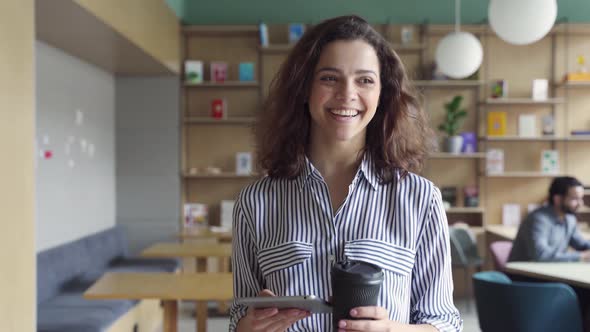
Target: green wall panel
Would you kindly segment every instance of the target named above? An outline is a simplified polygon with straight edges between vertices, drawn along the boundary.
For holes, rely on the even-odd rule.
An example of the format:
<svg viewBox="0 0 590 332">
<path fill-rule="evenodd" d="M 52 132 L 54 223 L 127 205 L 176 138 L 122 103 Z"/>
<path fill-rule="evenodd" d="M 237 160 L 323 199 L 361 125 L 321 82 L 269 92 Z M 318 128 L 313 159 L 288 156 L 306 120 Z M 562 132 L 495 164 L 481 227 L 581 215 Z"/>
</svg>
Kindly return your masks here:
<svg viewBox="0 0 590 332">
<path fill-rule="evenodd" d="M 289 1 L 285 0 L 165 0 L 185 24 L 254 24 L 260 21 L 264 21 L 268 23 L 286 23 L 291 22 L 314 23 L 329 17 L 354 13 L 362 16 L 372 23 L 418 23 L 426 21 L 435 24 L 448 24 L 454 22 L 454 0 L 293 0 Z M 590 0 L 558 0 L 558 18 L 567 17 L 570 22 L 590 22 Z M 462 0 L 462 23 L 480 23 L 485 22 L 487 15 L 488 0 Z"/>
</svg>

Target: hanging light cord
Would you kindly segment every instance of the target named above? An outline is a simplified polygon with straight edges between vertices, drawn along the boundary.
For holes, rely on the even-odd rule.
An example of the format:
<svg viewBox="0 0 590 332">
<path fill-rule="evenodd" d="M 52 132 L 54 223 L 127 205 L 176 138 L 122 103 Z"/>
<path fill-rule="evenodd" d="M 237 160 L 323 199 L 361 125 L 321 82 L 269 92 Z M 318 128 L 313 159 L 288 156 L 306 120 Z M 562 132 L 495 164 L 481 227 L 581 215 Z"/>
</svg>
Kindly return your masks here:
<svg viewBox="0 0 590 332">
<path fill-rule="evenodd" d="M 455 32 L 459 32 L 460 30 L 460 0 L 455 0 Z"/>
</svg>

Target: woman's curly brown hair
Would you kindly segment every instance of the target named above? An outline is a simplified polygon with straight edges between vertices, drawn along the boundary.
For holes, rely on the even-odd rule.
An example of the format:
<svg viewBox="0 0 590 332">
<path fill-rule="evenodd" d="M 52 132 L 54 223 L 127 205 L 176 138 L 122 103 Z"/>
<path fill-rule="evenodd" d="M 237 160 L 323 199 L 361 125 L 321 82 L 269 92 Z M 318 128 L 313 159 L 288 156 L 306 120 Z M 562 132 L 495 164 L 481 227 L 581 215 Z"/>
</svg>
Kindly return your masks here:
<svg viewBox="0 0 590 332">
<path fill-rule="evenodd" d="M 326 20 L 307 31 L 294 47 L 271 83 L 269 93 L 256 128 L 257 154 L 260 167 L 272 177 L 291 178 L 298 176 L 305 166 L 306 153 L 308 149 L 311 119 L 307 105 L 315 69 L 322 51 L 328 43 L 338 40 L 364 40 L 376 50 L 380 65 L 381 94 L 376 113 L 367 128 L 365 152 L 370 154 L 382 182 L 390 182 L 398 169 L 403 175 L 421 170 L 425 159 L 434 147 L 434 134 L 421 107 L 415 94 L 410 91 L 410 85 L 402 62 L 386 40 L 363 19 L 357 16 L 343 16 Z"/>
</svg>

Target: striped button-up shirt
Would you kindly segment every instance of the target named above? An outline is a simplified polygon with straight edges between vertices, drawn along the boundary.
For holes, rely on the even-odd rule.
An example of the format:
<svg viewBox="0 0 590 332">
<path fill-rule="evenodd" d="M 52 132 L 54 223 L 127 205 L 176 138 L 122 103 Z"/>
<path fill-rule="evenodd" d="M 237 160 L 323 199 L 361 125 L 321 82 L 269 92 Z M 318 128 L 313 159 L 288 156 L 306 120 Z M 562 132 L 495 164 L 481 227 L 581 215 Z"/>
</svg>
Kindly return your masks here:
<svg viewBox="0 0 590 332">
<path fill-rule="evenodd" d="M 439 189 L 426 179 L 411 173 L 402 179 L 381 185 L 370 158 L 366 156 L 361 163 L 344 202 L 334 215 L 327 185 L 320 174 L 308 160 L 304 171 L 293 180 L 265 177 L 244 188 L 236 201 L 233 218 L 234 234 L 232 259 L 234 280 L 234 294 L 235 298 L 255 296 L 265 287 L 280 296 L 295 296 L 314 295 L 327 300 L 332 295 L 330 272 L 333 262 L 345 259 L 363 261 L 377 265 L 383 269 L 385 276 L 377 305 L 387 308 L 390 319 L 401 323 L 430 324 L 442 331 L 461 331 L 462 322 L 452 299 L 453 286 L 447 221 Z M 323 314 L 314 314 L 298 322 L 288 331 L 332 331 L 332 316 Z M 230 331 L 234 331 L 238 322 L 246 313 L 246 308 L 233 303 L 231 310 Z"/>
</svg>

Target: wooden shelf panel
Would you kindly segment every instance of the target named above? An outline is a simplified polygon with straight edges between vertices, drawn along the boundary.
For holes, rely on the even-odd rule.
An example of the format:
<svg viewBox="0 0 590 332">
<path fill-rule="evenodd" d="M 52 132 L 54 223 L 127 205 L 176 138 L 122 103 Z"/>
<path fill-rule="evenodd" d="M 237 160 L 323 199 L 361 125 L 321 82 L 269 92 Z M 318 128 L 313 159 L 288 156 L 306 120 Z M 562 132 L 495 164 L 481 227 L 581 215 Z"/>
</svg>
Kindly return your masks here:
<svg viewBox="0 0 590 332">
<path fill-rule="evenodd" d="M 188 124 L 205 124 L 220 125 L 243 124 L 251 124 L 256 121 L 256 117 L 236 117 L 223 119 L 219 119 L 207 117 L 187 117 L 183 119 L 183 123 Z"/>
<path fill-rule="evenodd" d="M 486 157 L 486 153 L 462 153 L 458 154 L 446 153 L 435 153 L 431 155 L 430 159 L 482 159 Z"/>
<path fill-rule="evenodd" d="M 581 142 L 590 141 L 590 135 L 582 135 L 578 136 L 569 136 L 565 137 L 545 136 L 531 137 L 509 136 L 489 136 L 481 137 L 478 139 L 492 142 L 519 142 L 517 141 L 528 142 L 532 141 L 541 142 Z"/>
<path fill-rule="evenodd" d="M 184 86 L 188 88 L 258 88 L 260 85 L 260 83 L 256 81 L 227 81 L 219 83 L 215 82 L 192 83 L 184 82 Z"/>
<path fill-rule="evenodd" d="M 590 141 L 590 135 L 575 135 L 573 136 L 568 136 L 565 140 L 573 142 L 579 141 L 582 142 L 586 141 Z"/>
<path fill-rule="evenodd" d="M 293 48 L 294 44 L 273 44 L 266 46 L 259 46 L 259 50 L 264 53 L 287 53 Z M 397 52 L 417 52 L 421 51 L 425 49 L 425 44 L 409 44 L 391 43 L 390 46 Z"/>
<path fill-rule="evenodd" d="M 271 44 L 273 45 L 263 46 L 259 46 L 259 51 L 263 53 L 287 53 L 292 49 L 293 45 L 294 44 Z"/>
<path fill-rule="evenodd" d="M 419 43 L 410 44 L 390 43 L 390 46 L 397 52 L 419 52 L 425 49 L 426 45 L 422 43 L 418 44 Z"/>
<path fill-rule="evenodd" d="M 486 136 L 484 137 L 480 137 L 481 140 L 485 140 L 491 142 L 499 142 L 506 141 L 510 142 L 517 141 L 536 141 L 543 142 L 564 141 L 568 138 L 560 137 L 545 136 L 533 137 L 510 136 Z"/>
<path fill-rule="evenodd" d="M 558 82 L 554 83 L 555 86 L 561 88 L 590 88 L 590 81 L 569 81 L 567 82 Z"/>
<path fill-rule="evenodd" d="M 489 105 L 487 106 L 494 105 L 551 105 L 562 104 L 566 101 L 562 98 L 549 98 L 545 100 L 534 100 L 530 98 L 489 98 L 481 105 Z"/>
<path fill-rule="evenodd" d="M 192 173 L 184 172 L 181 177 L 192 179 L 228 179 L 251 178 L 256 178 L 260 177 L 260 174 L 256 173 L 245 175 L 229 172 L 224 172 L 216 174 L 217 173 Z"/>
<path fill-rule="evenodd" d="M 480 214 L 485 212 L 485 209 L 481 207 L 452 207 L 444 211 L 447 213 L 467 213 Z"/>
<path fill-rule="evenodd" d="M 259 29 L 257 25 L 195 25 L 191 26 L 186 26 L 182 27 L 182 33 L 186 35 L 204 35 L 213 36 L 232 35 L 255 34 L 259 34 Z"/>
<path fill-rule="evenodd" d="M 486 174 L 487 177 L 492 178 L 535 178 L 552 177 L 563 176 L 563 174 L 557 173 L 553 173 L 531 172 L 523 172 L 516 171 L 514 172 L 508 172 L 496 174 Z"/>
<path fill-rule="evenodd" d="M 475 88 L 479 87 L 485 83 L 483 81 L 473 80 L 415 80 L 413 82 L 416 87 L 425 88 Z"/>
</svg>

